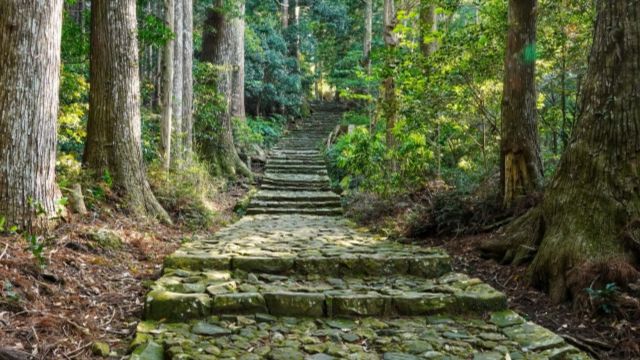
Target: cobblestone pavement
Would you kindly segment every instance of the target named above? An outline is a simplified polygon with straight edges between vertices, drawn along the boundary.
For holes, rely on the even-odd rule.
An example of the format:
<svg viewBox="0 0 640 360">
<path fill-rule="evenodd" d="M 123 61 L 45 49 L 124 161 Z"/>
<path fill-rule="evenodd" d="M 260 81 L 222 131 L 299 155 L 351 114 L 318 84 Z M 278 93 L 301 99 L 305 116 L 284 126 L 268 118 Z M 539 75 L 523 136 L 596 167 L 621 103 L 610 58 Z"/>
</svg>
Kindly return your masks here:
<svg viewBox="0 0 640 360">
<path fill-rule="evenodd" d="M 452 272 L 450 258 L 443 250 L 399 244 L 359 228 L 342 217 L 340 197 L 331 191 L 322 155 L 317 147 L 338 120 L 334 113 L 318 112 L 299 129 L 291 132 L 271 153 L 261 188 L 252 201 L 244 218 L 207 238 L 185 244 L 165 260 L 163 276 L 153 284 L 145 300 L 145 313 L 131 346 L 133 359 L 270 359 L 275 360 L 324 359 L 590 359 L 556 335 L 508 310 L 506 296 L 476 278 Z"/>
</svg>

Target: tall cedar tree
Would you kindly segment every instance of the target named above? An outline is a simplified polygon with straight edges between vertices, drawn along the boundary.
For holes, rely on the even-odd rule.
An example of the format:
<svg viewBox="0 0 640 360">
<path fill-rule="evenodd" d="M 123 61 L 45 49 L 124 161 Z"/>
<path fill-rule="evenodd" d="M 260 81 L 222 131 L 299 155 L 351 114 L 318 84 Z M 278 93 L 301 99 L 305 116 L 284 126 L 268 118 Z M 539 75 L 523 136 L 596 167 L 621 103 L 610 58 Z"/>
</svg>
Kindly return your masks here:
<svg viewBox="0 0 640 360">
<path fill-rule="evenodd" d="M 90 71 L 91 84 L 89 118 L 84 159 L 85 166 L 99 176 L 106 174 L 111 176 L 114 188 L 124 196 L 127 207 L 135 214 L 154 217 L 166 222 L 170 222 L 168 215 L 160 205 L 151 190 L 147 180 L 142 155 L 141 141 L 140 88 L 138 68 L 138 51 L 135 0 L 93 0 L 92 5 Z"/>
<path fill-rule="evenodd" d="M 239 99 L 240 95 L 234 94 L 234 90 L 238 91 L 239 87 L 233 81 L 241 77 L 233 75 L 240 64 L 236 64 L 238 43 L 243 41 L 243 16 L 240 12 L 245 8 L 237 5 L 232 14 L 225 13 L 224 0 L 216 0 L 216 5 L 208 10 L 203 39 L 202 59 L 219 67 L 218 90 L 225 100 L 225 109 L 219 118 L 217 126 L 215 137 L 200 144 L 203 152 L 209 160 L 216 173 L 233 176 L 240 174 L 252 178 L 251 170 L 242 161 L 239 156 L 234 143 L 232 121 L 234 115 L 233 106 L 234 99 Z"/>
<path fill-rule="evenodd" d="M 173 116 L 173 69 L 174 39 L 169 39 L 163 48 L 162 59 L 162 97 L 161 137 L 160 148 L 164 169 L 169 170 L 171 163 Z M 175 13 L 175 9 L 174 0 L 164 0 L 164 16 L 165 26 L 172 31 L 174 31 Z"/>
<path fill-rule="evenodd" d="M 184 37 L 183 33 L 184 25 L 184 8 L 183 4 L 184 0 L 174 0 L 174 31 L 175 35 L 174 39 L 173 64 L 173 99 L 172 122 L 172 145 L 171 166 L 175 168 L 180 167 L 184 157 L 183 117 L 184 71 L 184 56 L 183 51 Z"/>
<path fill-rule="evenodd" d="M 0 217 L 4 217 L 7 225 L 16 225 L 25 230 L 47 226 L 51 217 L 55 216 L 58 192 L 55 181 L 55 161 L 56 157 L 58 97 L 60 72 L 60 54 L 62 19 L 62 0 L 53 0 L 26 5 L 24 1 L 12 0 L 2 0 L 0 4 L 0 85 Z"/>
<path fill-rule="evenodd" d="M 194 54 L 193 45 L 193 0 L 183 0 L 184 7 L 183 14 L 183 79 L 182 132 L 183 140 L 182 144 L 184 148 L 185 159 L 188 161 L 191 156 L 193 148 L 193 58 Z M 242 54 L 244 60 L 244 51 Z"/>
<path fill-rule="evenodd" d="M 397 20 L 394 0 L 384 0 L 383 35 L 386 51 L 384 71 L 384 78 L 382 82 L 382 109 L 384 117 L 386 121 L 386 143 L 389 150 L 395 149 L 396 143 L 395 137 L 393 131 L 397 121 L 398 111 L 398 101 L 396 91 L 395 76 L 394 71 L 396 64 L 395 54 L 399 41 L 398 37 L 394 30 L 397 24 Z M 391 170 L 395 171 L 398 163 L 392 159 L 390 163 Z"/>
<path fill-rule="evenodd" d="M 589 285 L 600 286 L 613 282 L 620 286 L 637 280 L 639 275 L 636 269 L 640 255 L 640 63 L 640 2 L 623 0 L 598 0 L 594 39 L 585 80 L 580 114 L 571 141 L 547 190 L 542 204 L 511 224 L 500 239 L 484 243 L 484 249 L 506 262 L 519 262 L 535 256 L 529 270 L 533 283 L 548 290 L 555 301 L 581 297 Z M 531 249 L 538 249 L 533 255 Z"/>
<path fill-rule="evenodd" d="M 542 164 L 539 152 L 536 106 L 535 70 L 536 22 L 537 0 L 509 0 L 508 22 L 509 27 L 505 63 L 504 85 L 502 107 L 501 156 L 501 178 L 504 206 L 511 207 L 519 196 L 530 194 L 542 188 Z"/>
</svg>

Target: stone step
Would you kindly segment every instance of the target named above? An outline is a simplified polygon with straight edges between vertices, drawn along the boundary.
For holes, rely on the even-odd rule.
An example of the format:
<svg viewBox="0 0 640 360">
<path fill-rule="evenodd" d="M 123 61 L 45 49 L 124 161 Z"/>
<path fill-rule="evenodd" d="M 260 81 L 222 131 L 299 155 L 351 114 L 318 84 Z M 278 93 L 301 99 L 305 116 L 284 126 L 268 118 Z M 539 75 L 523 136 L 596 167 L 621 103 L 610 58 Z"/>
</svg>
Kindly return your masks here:
<svg viewBox="0 0 640 360">
<path fill-rule="evenodd" d="M 307 174 L 324 175 L 328 175 L 327 169 L 323 167 L 317 169 L 307 168 L 300 169 L 300 168 L 285 166 L 267 166 L 266 169 L 267 172 L 275 174 Z"/>
<path fill-rule="evenodd" d="M 309 201 L 305 202 L 299 201 L 263 201 L 254 199 L 250 204 L 250 208 L 257 208 L 274 209 L 278 208 L 293 209 L 315 209 L 313 208 L 328 209 L 335 208 L 342 209 L 341 200 L 339 198 L 332 201 Z"/>
<path fill-rule="evenodd" d="M 293 185 L 271 184 L 262 184 L 260 189 L 275 191 L 299 191 L 303 192 L 312 191 L 331 191 L 331 187 L 330 184 L 316 185 L 312 184 L 302 185 Z"/>
<path fill-rule="evenodd" d="M 526 320 L 515 312 L 509 311 L 490 312 L 487 317 L 429 316 L 382 319 L 375 317 L 365 317 L 358 319 L 297 319 L 266 314 L 227 316 L 212 316 L 206 320 L 197 320 L 179 324 L 150 321 L 141 322 L 137 327 L 137 335 L 132 345 L 135 349 L 131 360 L 151 359 L 147 354 L 159 353 L 158 359 L 174 360 L 181 359 L 228 359 L 319 360 L 342 359 L 377 360 L 456 359 L 490 360 L 521 359 L 587 360 L 592 358 L 565 342 L 563 338 L 544 328 Z"/>
<path fill-rule="evenodd" d="M 284 191 L 264 190 L 260 190 L 254 197 L 253 199 L 259 201 L 273 201 L 296 202 L 315 202 L 340 201 L 340 196 L 332 192 L 326 191 Z"/>
<path fill-rule="evenodd" d="M 287 175 L 271 173 L 267 172 L 263 177 L 263 181 L 276 182 L 286 184 L 284 183 L 307 184 L 322 184 L 329 183 L 330 181 L 329 177 L 325 175 L 307 174 L 285 174 Z"/>
<path fill-rule="evenodd" d="M 324 159 L 302 159 L 280 158 L 272 158 L 267 159 L 267 165 L 282 166 L 293 166 L 297 165 L 306 166 L 317 166 L 326 167 L 326 163 Z"/>
<path fill-rule="evenodd" d="M 325 278 L 298 276 L 282 276 L 239 271 L 232 272 L 192 272 L 180 270 L 168 272 L 155 283 L 147 297 L 145 305 L 145 319 L 180 321 L 212 315 L 268 313 L 277 316 L 308 317 L 320 318 L 329 317 L 373 316 L 380 317 L 413 316 L 454 313 L 459 315 L 473 313 L 477 314 L 507 309 L 507 297 L 478 279 L 472 279 L 465 275 L 451 273 L 435 279 L 426 279 L 414 276 L 358 277 Z M 251 270 L 251 262 L 243 264 Z"/>
<path fill-rule="evenodd" d="M 223 254 L 208 252 L 186 252 L 180 250 L 165 258 L 164 265 L 166 273 L 176 269 L 195 271 L 220 270 L 233 270 L 254 271 L 279 275 L 288 274 L 297 274 L 323 276 L 355 276 L 359 274 L 370 276 L 411 275 L 432 278 L 440 276 L 451 270 L 451 260 L 448 255 L 440 253 L 422 253 L 410 254 L 406 253 L 368 254 L 346 253 L 342 255 L 322 255 L 303 257 L 290 255 L 277 258 L 266 256 L 246 256 L 239 254 Z"/>
<path fill-rule="evenodd" d="M 339 216 L 344 214 L 342 208 L 312 208 L 314 209 L 306 208 L 272 208 L 252 207 L 250 206 L 247 210 L 247 215 L 272 214 L 284 214 L 282 215 L 291 214 L 307 215 L 328 216 Z"/>
<path fill-rule="evenodd" d="M 303 172 L 306 171 L 318 171 L 322 170 L 326 171 L 327 169 L 324 164 L 309 164 L 287 163 L 275 163 L 268 161 L 266 165 L 267 172 L 271 169 L 277 170 L 282 169 L 295 170 Z"/>
</svg>

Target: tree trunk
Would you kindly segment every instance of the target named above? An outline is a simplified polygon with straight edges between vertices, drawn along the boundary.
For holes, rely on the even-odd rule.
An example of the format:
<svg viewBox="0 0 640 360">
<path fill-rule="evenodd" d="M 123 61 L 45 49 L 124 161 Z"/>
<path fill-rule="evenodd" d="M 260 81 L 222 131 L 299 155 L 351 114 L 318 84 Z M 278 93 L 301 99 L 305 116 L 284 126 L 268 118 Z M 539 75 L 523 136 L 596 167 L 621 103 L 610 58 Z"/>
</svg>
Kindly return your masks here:
<svg viewBox="0 0 640 360">
<path fill-rule="evenodd" d="M 420 48 L 422 53 L 425 58 L 429 58 L 436 50 L 438 45 L 437 41 L 425 41 L 425 39 L 431 38 L 437 30 L 437 21 L 435 8 L 435 4 L 421 4 L 419 16 L 420 18 Z"/>
<path fill-rule="evenodd" d="M 244 86 L 245 72 L 245 55 L 244 42 L 245 22 L 244 18 L 245 12 L 245 6 L 244 2 L 239 2 L 238 7 L 238 16 L 229 20 L 230 26 L 231 36 L 233 40 L 234 51 L 232 61 L 233 70 L 232 77 L 231 112 L 231 117 L 244 121 L 246 117 L 245 104 L 245 90 Z"/>
<path fill-rule="evenodd" d="M 383 72 L 383 77 L 382 85 L 383 89 L 382 109 L 384 117 L 386 120 L 386 143 L 389 151 L 393 150 L 396 146 L 396 142 L 393 130 L 397 121 L 398 103 L 394 75 L 394 71 L 396 64 L 395 54 L 398 43 L 398 38 L 394 31 L 397 21 L 395 9 L 394 0 L 384 0 L 384 41 L 387 48 L 387 53 L 385 57 L 385 66 Z M 397 165 L 395 160 L 391 158 L 390 167 L 392 171 L 396 171 Z"/>
<path fill-rule="evenodd" d="M 123 195 L 126 207 L 136 214 L 142 216 L 151 216 L 170 223 L 168 215 L 157 201 L 151 190 L 147 180 L 143 162 L 141 144 L 140 93 L 140 83 L 137 70 L 138 58 L 138 51 L 136 19 L 136 0 L 93 0 L 92 5 L 90 71 L 91 84 L 89 118 L 84 159 L 85 166 L 97 176 L 109 173 L 112 179 L 114 189 Z"/>
<path fill-rule="evenodd" d="M 183 112 L 182 120 L 183 130 L 183 145 L 187 160 L 190 160 L 193 149 L 193 58 L 194 54 L 193 47 L 193 0 L 184 0 L 184 12 L 183 63 L 183 104 L 182 108 Z M 244 60 L 244 51 L 242 54 Z M 244 85 L 244 77 L 242 80 Z"/>
<path fill-rule="evenodd" d="M 219 118 L 220 122 L 217 131 L 207 143 L 201 145 L 206 153 L 206 156 L 218 174 L 236 176 L 238 173 L 248 177 L 252 177 L 252 173 L 239 157 L 234 143 L 233 134 L 232 113 L 233 109 L 234 71 L 237 49 L 236 42 L 241 41 L 237 27 L 240 23 L 229 18 L 223 11 L 222 0 L 217 0 L 216 6 L 208 12 L 204 30 L 202 56 L 203 60 L 212 63 L 220 68 L 220 73 L 218 79 L 218 91 L 223 96 L 225 103 L 225 110 Z"/>
<path fill-rule="evenodd" d="M 367 72 L 367 76 L 371 74 L 371 62 L 372 40 L 373 16 L 373 0 L 365 0 L 365 29 L 363 49 L 363 66 Z"/>
<path fill-rule="evenodd" d="M 62 14 L 62 0 L 53 0 L 29 5 L 17 0 L 2 0 L 0 4 L 0 88 L 0 217 L 4 217 L 8 226 L 15 225 L 27 231 L 47 227 L 56 215 L 56 204 L 59 194 L 55 181 L 55 165 L 56 157 L 58 97 L 59 87 Z"/>
<path fill-rule="evenodd" d="M 363 48 L 363 66 L 368 77 L 370 77 L 372 73 L 372 64 L 371 59 L 373 28 L 373 0 L 365 0 L 365 13 L 364 17 L 365 23 L 365 30 Z M 373 96 L 370 81 L 371 80 L 367 79 L 367 88 L 366 90 L 368 97 L 366 104 L 370 125 L 372 125 L 373 113 L 372 98 Z"/>
<path fill-rule="evenodd" d="M 504 88 L 502 107 L 501 172 L 501 179 L 504 207 L 511 207 L 518 197 L 533 193 L 542 187 L 543 172 L 542 163 L 539 152 L 536 112 L 535 63 L 536 22 L 537 0 L 509 0 L 509 29 L 505 63 Z"/>
<path fill-rule="evenodd" d="M 171 163 L 172 124 L 172 116 L 173 74 L 173 61 L 174 41 L 169 39 L 164 46 L 163 57 L 162 92 L 162 107 L 161 130 L 161 153 L 164 169 L 169 170 Z M 174 0 L 164 0 L 165 14 L 165 26 L 173 31 L 174 27 Z"/>
<path fill-rule="evenodd" d="M 498 241 L 485 244 L 485 249 L 493 252 L 507 262 L 512 261 L 517 254 L 516 247 L 539 248 L 529 269 L 533 284 L 548 289 L 554 301 L 561 301 L 570 297 L 579 298 L 592 283 L 603 285 L 614 282 L 621 287 L 638 279 L 638 272 L 633 266 L 637 266 L 640 255 L 640 106 L 639 98 L 640 82 L 640 2 L 621 0 L 598 0 L 594 40 L 584 85 L 580 114 L 570 142 L 541 205 L 507 228 L 505 236 Z M 517 232 L 528 227 L 529 231 Z"/>
<path fill-rule="evenodd" d="M 281 20 L 282 28 L 286 30 L 289 26 L 289 0 L 282 0 L 281 4 L 282 6 Z"/>
<path fill-rule="evenodd" d="M 183 118 L 183 81 L 184 67 L 183 50 L 184 42 L 183 27 L 184 21 L 183 12 L 184 8 L 183 4 L 184 0 L 174 0 L 174 34 L 175 32 L 173 59 L 173 94 L 172 125 L 173 141 L 172 167 L 176 168 L 180 167 L 183 160 L 184 146 L 182 118 Z"/>
</svg>

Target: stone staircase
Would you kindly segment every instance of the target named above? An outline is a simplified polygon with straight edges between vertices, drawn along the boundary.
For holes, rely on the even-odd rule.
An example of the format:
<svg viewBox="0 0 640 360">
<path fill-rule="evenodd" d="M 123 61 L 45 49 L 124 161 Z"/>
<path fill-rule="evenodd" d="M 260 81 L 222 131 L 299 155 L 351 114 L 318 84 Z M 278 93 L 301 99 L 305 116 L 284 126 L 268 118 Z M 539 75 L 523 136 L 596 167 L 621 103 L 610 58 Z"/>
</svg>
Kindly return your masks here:
<svg viewBox="0 0 640 360">
<path fill-rule="evenodd" d="M 330 192 L 330 181 L 323 155 L 320 149 L 322 142 L 333 129 L 338 121 L 338 115 L 334 113 L 321 112 L 314 115 L 300 126 L 287 134 L 273 150 L 266 163 L 266 171 L 262 181 L 261 191 L 255 196 L 247 211 L 248 215 L 263 214 L 299 214 L 333 216 L 342 215 L 342 209 L 339 195 Z"/>
<path fill-rule="evenodd" d="M 130 359 L 267 359 L 278 360 L 377 359 L 394 360 L 427 359 L 585 359 L 590 358 L 566 343 L 562 338 L 508 310 L 506 296 L 478 279 L 453 272 L 450 257 L 440 249 L 400 244 L 357 227 L 341 216 L 340 198 L 329 190 L 328 181 L 318 144 L 335 124 L 337 115 L 319 111 L 310 121 L 288 135 L 271 154 L 262 188 L 251 204 L 247 216 L 207 238 L 187 243 L 165 260 L 163 276 L 153 284 L 145 300 L 144 322 L 139 323 Z"/>
</svg>

